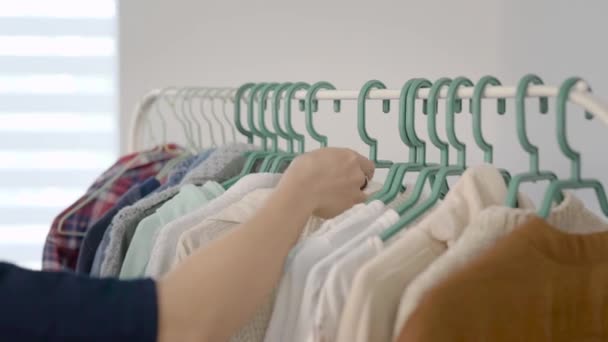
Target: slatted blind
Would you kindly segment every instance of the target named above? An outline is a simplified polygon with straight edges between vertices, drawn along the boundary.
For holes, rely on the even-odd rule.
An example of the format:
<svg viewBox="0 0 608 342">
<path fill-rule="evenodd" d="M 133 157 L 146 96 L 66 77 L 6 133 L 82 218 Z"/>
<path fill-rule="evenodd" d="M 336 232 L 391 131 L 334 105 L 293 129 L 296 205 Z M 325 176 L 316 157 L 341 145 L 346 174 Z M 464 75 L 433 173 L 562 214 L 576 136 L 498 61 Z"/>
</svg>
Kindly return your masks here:
<svg viewBox="0 0 608 342">
<path fill-rule="evenodd" d="M 0 260 L 13 262 L 29 268 L 40 269 L 43 243 L 53 218 L 78 198 L 101 172 L 116 160 L 118 148 L 117 106 L 116 15 L 116 0 L 0 0 Z"/>
</svg>

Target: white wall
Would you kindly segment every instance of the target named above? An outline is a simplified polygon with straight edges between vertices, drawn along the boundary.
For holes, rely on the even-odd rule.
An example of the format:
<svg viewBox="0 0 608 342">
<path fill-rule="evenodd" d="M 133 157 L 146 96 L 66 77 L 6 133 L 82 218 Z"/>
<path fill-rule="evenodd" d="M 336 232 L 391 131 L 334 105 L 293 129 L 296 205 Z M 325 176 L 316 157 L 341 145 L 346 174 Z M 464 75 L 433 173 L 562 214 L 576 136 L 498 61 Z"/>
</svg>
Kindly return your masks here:
<svg viewBox="0 0 608 342">
<path fill-rule="evenodd" d="M 596 93 L 608 100 L 608 48 L 606 42 L 608 3 L 604 0 L 524 0 L 396 1 L 385 0 L 367 1 L 329 0 L 290 1 L 270 0 L 264 1 L 120 0 L 121 118 L 124 145 L 127 124 L 135 102 L 149 89 L 170 85 L 237 86 L 246 81 L 330 81 L 340 88 L 358 89 L 368 79 L 380 79 L 392 88 L 401 87 L 404 81 L 413 77 L 467 76 L 475 80 L 486 73 L 496 76 L 505 83 L 513 84 L 525 73 L 536 72 L 548 83 L 556 83 L 571 75 L 580 75 L 589 81 Z M 608 177 L 601 147 L 606 145 L 608 127 L 601 127 L 599 121 L 589 123 L 581 120 L 578 112 L 568 117 L 572 143 L 584 153 L 586 175 L 602 176 L 608 186 Z M 513 115 L 489 116 L 484 119 L 484 131 L 488 140 L 496 143 L 497 160 L 515 170 L 527 168 L 527 159 L 515 143 Z M 532 111 L 529 126 L 530 132 L 541 147 L 543 164 L 554 169 L 569 170 L 554 141 L 554 120 Z M 342 114 L 319 116 L 318 130 L 330 133 L 330 143 L 354 146 L 366 152 L 354 130 L 352 106 L 346 105 Z M 370 115 L 375 120 L 370 126 L 371 136 L 382 136 L 380 148 L 382 158 L 403 159 L 405 150 L 399 142 L 394 110 L 390 116 Z M 466 115 L 459 118 L 459 132 L 468 141 L 470 122 Z M 479 153 L 470 152 L 477 161 Z"/>
</svg>

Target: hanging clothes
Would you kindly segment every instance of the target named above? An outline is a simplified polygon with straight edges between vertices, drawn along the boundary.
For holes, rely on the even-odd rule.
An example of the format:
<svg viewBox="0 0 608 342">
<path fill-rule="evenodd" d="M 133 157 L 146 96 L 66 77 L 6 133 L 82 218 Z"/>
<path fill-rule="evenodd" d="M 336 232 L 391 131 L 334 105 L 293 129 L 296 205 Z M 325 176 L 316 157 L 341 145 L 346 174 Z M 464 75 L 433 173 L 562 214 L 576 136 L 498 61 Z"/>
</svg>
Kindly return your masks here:
<svg viewBox="0 0 608 342">
<path fill-rule="evenodd" d="M 104 235 L 114 216 L 123 208 L 133 204 L 159 188 L 161 184 L 156 178 L 152 177 L 142 183 L 133 187 L 119 199 L 115 206 L 93 224 L 87 232 L 82 242 L 77 262 L 76 272 L 82 274 L 90 274 L 95 257 L 96 252 L 100 245 Z"/>
<path fill-rule="evenodd" d="M 394 209 L 410 197 L 414 189 L 414 185 L 407 185 L 404 193 L 388 205 L 389 209 L 364 231 L 356 235 L 346 244 L 336 250 L 316 265 L 316 272 L 321 272 L 317 276 L 321 278 L 317 296 L 313 300 L 312 306 L 314 311 L 309 319 L 309 326 L 304 328 L 307 334 L 306 341 L 331 341 L 335 340 L 340 317 L 354 278 L 357 272 L 362 265 L 379 253 L 382 248 L 382 240 L 377 236 L 398 221 L 399 215 Z M 420 200 L 425 200 L 427 196 L 423 194 Z"/>
<path fill-rule="evenodd" d="M 608 310 L 608 267 L 608 232 L 584 234 L 575 234 L 563 232 L 536 216 L 471 261 L 466 267 L 450 275 L 425 295 L 417 309 L 404 326 L 398 341 L 444 341 L 456 339 L 466 341 L 513 341 L 517 340 L 536 341 L 603 341 L 608 339 L 608 325 L 606 321 Z M 584 226 L 574 225 L 567 229 L 572 232 Z M 603 231 L 608 227 L 602 224 Z"/>
<path fill-rule="evenodd" d="M 179 185 L 179 184 L 188 172 L 193 171 L 213 153 L 214 149 L 204 151 L 197 156 L 191 156 L 181 161 L 171 169 L 165 183 L 156 188 L 154 192 L 162 192 L 167 189 Z M 121 210 L 136 203 L 138 201 L 128 201 L 118 206 L 117 211 L 112 213 L 107 217 L 108 221 L 102 222 L 103 228 L 98 228 L 104 230 L 103 236 L 100 242 L 97 243 L 97 248 L 89 273 L 91 276 L 98 277 L 101 275 L 101 266 L 105 258 L 105 252 L 110 241 L 110 230 L 109 228 L 114 217 Z M 146 197 L 149 193 L 142 197 Z"/>
<path fill-rule="evenodd" d="M 264 189 L 258 189 L 248 193 L 239 201 L 223 210 L 219 213 L 208 218 L 198 225 L 183 233 L 178 240 L 175 264 L 179 263 L 201 248 L 202 248 L 221 235 L 250 219 L 255 213 L 264 203 L 267 197 L 272 193 L 273 189 L 266 188 Z M 303 231 L 306 235 L 318 229 L 324 220 L 316 217 L 311 217 Z"/>
<path fill-rule="evenodd" d="M 155 192 L 160 192 L 166 189 L 179 185 L 187 174 L 193 170 L 194 170 L 212 155 L 215 151 L 215 149 L 211 149 L 205 150 L 197 155 L 191 156 L 181 161 L 176 165 L 172 169 L 167 178 L 167 181 L 160 187 Z"/>
<path fill-rule="evenodd" d="M 387 341 L 391 339 L 399 301 L 404 290 L 411 281 L 442 254 L 454 243 L 464 229 L 483 208 L 494 205 L 502 205 L 508 191 L 502 176 L 496 168 L 490 165 L 481 165 L 467 169 L 436 209 L 417 225 L 407 229 L 375 257 L 364 264 L 357 273 L 340 319 L 337 341 L 343 342 L 364 341 Z"/>
<path fill-rule="evenodd" d="M 180 237 L 177 249 L 177 264 L 181 261 L 198 250 L 204 248 L 214 240 L 219 238 L 237 227 L 241 224 L 247 222 L 264 203 L 274 189 L 258 189 L 249 193 L 241 200 L 231 205 L 217 214 L 205 220 L 201 224 L 186 232 Z M 264 337 L 272 311 L 274 302 L 274 294 L 263 304 L 258 308 L 249 322 L 239 329 L 237 333 L 231 337 L 230 341 L 235 342 L 243 342 L 262 341 Z M 323 221 L 319 218 L 311 217 L 303 230 L 303 234 L 301 238 L 305 238 L 308 232 L 313 232 L 319 228 Z"/>
<path fill-rule="evenodd" d="M 296 324 L 296 329 L 292 335 L 292 341 L 303 341 L 308 339 L 314 328 L 314 315 L 319 303 L 320 295 L 328 273 L 332 266 L 339 260 L 349 254 L 367 237 L 378 234 L 388 227 L 393 217 L 398 216 L 394 209 L 409 199 L 413 192 L 414 186 L 410 184 L 406 186 L 406 191 L 399 195 L 386 206 L 379 199 L 368 204 L 368 209 L 376 205 L 382 207 L 382 212 L 381 216 L 358 215 L 354 217 L 355 223 L 351 225 L 338 225 L 335 229 L 325 232 L 320 238 L 330 243 L 331 247 L 326 252 L 320 255 L 321 259 L 315 263 L 306 276 L 303 292 L 300 299 L 301 303 L 298 312 Z"/>
<path fill-rule="evenodd" d="M 177 261 L 175 260 L 178 242 L 181 235 L 201 222 L 240 200 L 247 194 L 257 189 L 270 188 L 274 188 L 278 183 L 281 177 L 280 174 L 259 173 L 261 174 L 251 174 L 244 177 L 231 187 L 223 194 L 200 208 L 192 212 L 174 220 L 161 229 L 154 242 L 145 274 L 154 278 L 158 278 L 168 272 Z"/>
<path fill-rule="evenodd" d="M 448 277 L 452 273 L 464 268 L 479 255 L 490 249 L 505 236 L 527 221 L 536 217 L 536 209 L 514 209 L 502 207 L 492 207 L 484 210 L 465 230 L 454 246 L 438 259 L 413 281 L 403 294 L 395 326 L 394 336 L 397 337 L 405 323 L 428 291 Z M 586 234 L 595 232 L 608 231 L 608 226 L 586 208 L 580 200 L 570 193 L 566 193 L 562 202 L 553 209 L 546 221 L 550 224 L 566 232 L 574 234 Z"/>
<path fill-rule="evenodd" d="M 132 205 L 121 210 L 115 217 L 109 230 L 108 241 L 104 258 L 101 264 L 100 277 L 114 277 L 118 276 L 128 248 L 138 223 L 146 217 L 150 215 L 165 202 L 174 196 L 180 190 L 178 185 L 153 194 Z M 200 165 L 185 176 L 180 185 L 191 184 L 202 185 L 208 180 L 222 182 L 235 176 L 239 173 L 245 161 L 243 153 L 254 150 L 255 146 L 244 144 L 232 144 L 219 147 Z"/>
<path fill-rule="evenodd" d="M 297 340 L 298 315 L 301 305 L 305 304 L 303 300 L 306 286 L 307 276 L 316 263 L 329 254 L 336 248 L 347 242 L 353 235 L 353 231 L 364 229 L 379 217 L 387 209 L 382 201 L 374 201 L 367 205 L 355 206 L 336 218 L 329 221 L 320 228 L 323 233 L 314 234 L 293 248 L 286 262 L 285 271 L 278 288 L 277 303 L 273 311 L 269 329 L 265 338 L 265 342 L 291 340 Z M 377 183 L 365 191 L 372 193 L 378 190 L 380 187 Z"/>
<path fill-rule="evenodd" d="M 185 152 L 179 145 L 169 144 L 146 151 L 134 153 L 121 158 L 98 178 L 82 197 L 55 218 L 48 233 L 44 247 L 42 269 L 47 270 L 75 270 L 80 248 L 84 235 L 92 225 L 116 205 L 119 199 L 133 186 L 155 176 L 164 166 L 169 161 Z M 89 200 L 91 195 L 104 187 L 108 181 L 112 180 L 116 175 L 121 175 L 93 199 Z M 62 227 L 58 227 L 64 216 L 77 207 L 81 207 L 65 219 Z M 78 234 L 67 235 L 60 232 L 62 231 Z"/>
<path fill-rule="evenodd" d="M 320 291 L 317 306 L 310 321 L 311 326 L 308 328 L 306 341 L 331 341 L 335 340 L 341 314 L 351 288 L 352 282 L 355 275 L 359 269 L 371 256 L 367 250 L 367 245 L 369 241 L 363 238 L 363 241 L 357 241 L 356 245 L 354 243 L 343 249 L 349 250 L 349 253 L 336 261 L 329 271 L 326 279 Z M 398 221 L 399 217 L 395 211 L 389 210 L 375 221 L 369 228 L 378 234 Z M 336 270 L 340 270 L 340 276 L 336 276 Z"/>
<path fill-rule="evenodd" d="M 207 181 L 201 188 L 191 184 L 184 185 L 180 188 L 179 193 L 161 206 L 151 215 L 139 222 L 134 235 L 126 253 L 125 259 L 122 265 L 119 277 L 123 279 L 139 278 L 145 276 L 145 270 L 151 251 L 154 239 L 159 230 L 166 224 L 173 220 L 198 208 L 222 194 L 224 190 L 220 184 L 212 181 Z"/>
</svg>

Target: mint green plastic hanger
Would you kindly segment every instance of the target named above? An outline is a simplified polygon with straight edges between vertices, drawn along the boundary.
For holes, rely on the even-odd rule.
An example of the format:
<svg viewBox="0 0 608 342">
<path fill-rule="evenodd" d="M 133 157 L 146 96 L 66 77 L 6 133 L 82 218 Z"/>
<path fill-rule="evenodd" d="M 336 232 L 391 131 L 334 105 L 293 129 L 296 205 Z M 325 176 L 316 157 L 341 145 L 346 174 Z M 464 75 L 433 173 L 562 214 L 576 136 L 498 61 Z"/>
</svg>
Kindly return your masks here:
<svg viewBox="0 0 608 342">
<path fill-rule="evenodd" d="M 399 105 L 400 113 L 398 119 L 399 134 L 402 141 L 408 148 L 409 157 L 407 163 L 396 163 L 391 166 L 387 174 L 387 176 L 382 188 L 373 196 L 368 199 L 368 203 L 376 200 L 380 200 L 384 203 L 388 203 L 394 199 L 398 194 L 402 187 L 403 181 L 407 172 L 417 170 L 421 167 L 416 160 L 417 158 L 416 148 L 412 143 L 402 122 L 405 121 L 401 113 L 406 108 L 404 104 L 407 91 L 415 80 L 414 78 L 406 82 L 402 88 Z"/>
<path fill-rule="evenodd" d="M 501 82 L 497 78 L 488 75 L 481 78 L 475 86 L 474 93 L 471 102 L 471 112 L 473 116 L 473 135 L 476 143 L 484 153 L 484 162 L 491 164 L 493 163 L 493 146 L 486 141 L 483 136 L 481 119 L 482 115 L 482 99 L 487 85 L 500 86 Z M 500 97 L 497 101 L 497 112 L 501 115 L 505 114 L 506 110 L 506 100 Z M 505 181 L 505 184 L 509 184 L 511 177 L 510 173 L 504 169 L 499 169 Z"/>
<path fill-rule="evenodd" d="M 385 242 L 397 234 L 403 229 L 420 217 L 421 215 L 434 206 L 439 199 L 449 176 L 461 175 L 466 169 L 466 145 L 458 140 L 456 136 L 454 118 L 457 105 L 456 93 L 460 86 L 467 86 L 472 87 L 473 83 L 468 79 L 464 77 L 458 77 L 449 85 L 446 110 L 446 129 L 449 143 L 458 151 L 458 161 L 457 165 L 444 167 L 440 169 L 433 184 L 430 198 L 405 212 L 401 211 L 402 207 L 396 209 L 402 216 L 399 221 L 380 234 L 380 238 Z M 420 194 L 428 176 L 437 170 L 433 168 L 427 168 L 422 170 L 419 176 L 414 189 L 414 193 Z M 429 109 L 428 116 L 432 114 Z M 435 102 L 431 100 L 429 103 Z"/>
<path fill-rule="evenodd" d="M 523 182 L 536 182 L 546 180 L 552 182 L 558 179 L 557 175 L 550 171 L 540 171 L 539 166 L 539 154 L 537 146 L 532 145 L 527 135 L 525 116 L 525 99 L 528 88 L 531 84 L 542 85 L 543 82 L 541 78 L 532 74 L 528 74 L 521 79 L 518 84 L 515 101 L 516 103 L 516 120 L 519 145 L 529 154 L 529 171 L 514 176 L 509 184 L 506 202 L 506 206 L 513 208 L 517 207 L 518 194 L 520 187 Z M 540 112 L 544 114 L 548 113 L 548 99 L 542 96 L 539 100 Z M 563 198 L 561 193 L 557 195 L 560 202 Z"/>
<path fill-rule="evenodd" d="M 449 79 L 441 81 L 438 86 L 433 87 L 430 81 L 423 79 L 414 79 L 407 83 L 402 89 L 400 100 L 400 130 L 402 137 L 409 136 L 412 146 L 419 148 L 425 146 L 425 142 L 418 138 L 415 132 L 415 121 L 412 116 L 416 116 L 415 104 L 417 93 L 420 88 L 431 86 L 430 97 L 423 104 L 423 113 L 425 106 L 427 109 L 427 117 L 429 136 L 434 139 L 433 144 L 439 146 L 436 141 L 440 142 L 436 130 L 435 120 L 437 104 L 437 95 L 442 85 L 449 83 Z M 438 171 L 447 166 L 447 157 L 443 164 L 437 165 L 426 162 L 426 154 L 424 150 L 422 153 L 415 153 L 418 160 L 415 165 L 410 166 L 410 170 L 419 171 L 418 177 L 412 193 L 408 199 L 397 207 L 396 211 L 403 214 L 416 204 L 420 198 L 425 184 L 427 180 L 432 184 L 434 184 L 435 175 Z M 394 182 L 402 185 L 405 174 L 398 174 Z M 444 183 L 440 196 L 443 197 L 448 190 L 447 182 Z M 428 109 L 429 101 L 435 105 L 433 113 Z M 447 154 L 447 144 L 444 143 L 443 148 Z M 395 184 L 391 190 L 393 194 L 395 190 Z"/>
<path fill-rule="evenodd" d="M 426 143 L 418 137 L 416 133 L 415 118 L 416 114 L 415 109 L 415 104 L 418 91 L 422 88 L 428 88 L 432 87 L 432 83 L 428 80 L 423 78 L 415 79 L 405 93 L 402 89 L 401 95 L 400 108 L 399 113 L 401 117 L 399 121 L 401 131 L 405 130 L 410 140 L 415 147 L 418 155 L 417 159 L 418 163 L 425 165 L 426 163 Z M 426 107 L 428 103 L 425 101 L 423 105 L 423 111 L 427 112 Z"/>
<path fill-rule="evenodd" d="M 255 97 L 258 96 L 258 111 L 261 113 L 265 107 L 264 104 L 266 100 L 265 96 L 266 97 L 271 89 L 278 85 L 277 83 L 262 83 L 255 86 L 249 95 L 249 103 L 247 115 L 247 119 L 249 127 L 253 134 L 261 138 L 262 144 L 262 149 L 267 152 L 268 148 L 268 140 L 270 136 L 260 129 L 257 128 L 255 122 Z"/>
<path fill-rule="evenodd" d="M 391 185 L 389 192 L 380 199 L 386 203 L 390 202 L 396 197 L 404 183 L 405 177 L 408 172 L 419 172 L 432 165 L 427 163 L 426 156 L 426 143 L 418 137 L 416 132 L 415 121 L 416 112 L 415 107 L 417 93 L 420 88 L 433 86 L 431 82 L 422 78 L 409 80 L 401 89 L 399 104 L 399 129 L 401 137 L 403 141 L 409 140 L 411 147 L 410 152 L 416 162 L 400 167 L 396 172 Z M 426 101 L 423 102 L 423 112 L 426 112 Z"/>
<path fill-rule="evenodd" d="M 304 82 L 298 82 L 287 88 L 285 95 L 285 107 L 284 111 L 285 123 L 285 129 L 292 139 L 293 140 L 298 142 L 298 152 L 278 157 L 274 160 L 270 169 L 270 172 L 274 173 L 278 173 L 283 165 L 289 162 L 299 154 L 304 153 L 305 147 L 305 136 L 295 131 L 292 124 L 292 101 L 296 92 L 302 90 L 308 90 L 311 86 Z M 304 110 L 305 104 L 304 100 L 299 101 L 300 111 Z"/>
<path fill-rule="evenodd" d="M 279 151 L 278 146 L 278 137 L 280 132 L 270 132 L 265 126 L 265 116 L 263 110 L 260 117 L 260 126 L 264 125 L 264 129 L 272 136 L 272 144 L 271 153 L 265 157 L 259 169 L 259 172 L 269 172 L 273 161 L 276 158 L 283 155 L 290 155 L 293 151 L 286 153 Z M 278 124 L 278 116 L 279 108 L 281 97 L 282 92 L 288 87 L 292 85 L 292 83 L 284 83 L 279 85 L 274 88 L 274 93 L 271 102 L 271 112 L 273 116 L 273 125 L 275 129 L 280 127 Z"/>
<path fill-rule="evenodd" d="M 255 127 L 254 112 L 255 114 L 255 99 L 259 91 L 263 92 L 269 88 L 274 87 L 277 83 L 261 83 L 253 86 L 248 96 L 248 100 L 247 121 L 251 132 L 253 136 L 258 136 L 262 141 L 262 151 L 245 152 L 246 158 L 244 166 L 240 174 L 224 182 L 222 185 L 225 189 L 229 188 L 245 176 L 253 172 L 256 162 L 262 158 L 268 153 L 267 148 L 267 136 Z M 261 103 L 259 108 L 263 110 L 263 105 L 264 99 L 258 99 Z"/>
<path fill-rule="evenodd" d="M 264 115 L 267 105 L 267 97 L 272 90 L 280 84 L 277 83 L 267 83 L 258 88 L 259 90 L 259 96 L 257 110 L 258 108 L 258 122 L 259 128 L 256 127 L 255 122 L 255 110 L 254 99 L 256 87 L 250 95 L 248 113 L 248 122 L 251 130 L 262 139 L 263 145 L 263 151 L 255 151 L 249 153 L 244 167 L 241 173 L 243 176 L 254 172 L 254 168 L 257 162 L 260 161 L 272 152 L 268 150 L 268 140 L 273 140 L 273 133 L 268 130 L 265 124 Z"/>
<path fill-rule="evenodd" d="M 309 88 L 307 93 L 305 102 L 306 124 L 306 128 L 308 133 L 313 139 L 319 143 L 321 147 L 327 147 L 328 140 L 326 136 L 318 133 L 314 127 L 313 122 L 313 112 L 316 112 L 318 109 L 318 100 L 314 99 L 316 95 L 319 90 L 335 90 L 336 88 L 330 83 L 325 81 L 321 81 L 314 84 Z M 333 103 L 334 112 L 340 112 L 340 100 L 334 100 Z"/>
<path fill-rule="evenodd" d="M 498 86 L 502 83 L 493 76 L 484 76 L 479 80 L 475 86 L 472 102 L 473 128 L 473 133 L 476 143 L 484 153 L 484 161 L 487 163 L 493 163 L 493 146 L 484 139 L 482 131 L 481 113 L 482 109 L 481 103 L 482 103 L 483 94 L 488 85 Z M 506 103 L 505 99 L 497 99 L 497 112 L 502 115 L 506 112 Z"/>
<path fill-rule="evenodd" d="M 273 126 L 278 136 L 286 140 L 287 148 L 287 153 L 294 153 L 294 136 L 287 131 L 282 129 L 280 122 L 280 104 L 282 93 L 294 84 L 292 83 L 284 83 L 277 88 L 274 94 L 273 99 L 272 114 L 272 118 Z"/>
<path fill-rule="evenodd" d="M 415 105 L 418 91 L 422 88 L 428 88 L 432 87 L 432 83 L 428 79 L 420 78 L 413 82 L 408 91 L 405 103 L 407 107 L 404 112 L 402 109 L 399 113 L 404 113 L 405 117 L 404 120 L 400 120 L 401 124 L 405 120 L 407 124 L 405 126 L 411 141 L 417 149 L 418 157 L 418 163 L 421 164 L 430 170 L 440 170 L 438 169 L 445 166 L 434 164 L 429 164 L 426 159 L 426 142 L 417 137 L 416 133 L 415 116 L 416 116 Z M 423 101 L 423 105 L 422 110 L 424 114 L 428 113 L 428 99 Z M 442 199 L 448 191 L 448 185 L 446 181 L 440 195 Z M 429 180 L 432 186 L 434 180 L 434 171 L 430 175 Z M 456 108 L 462 110 L 461 100 L 460 102 L 456 102 Z M 412 197 L 416 198 L 419 197 L 422 193 L 417 193 Z"/>
<path fill-rule="evenodd" d="M 571 90 L 578 82 L 583 80 L 578 77 L 573 77 L 568 79 L 561 85 L 557 99 L 557 139 L 562 152 L 571 162 L 571 175 L 570 179 L 564 180 L 558 180 L 551 183 L 548 188 L 545 195 L 544 200 L 539 210 L 538 215 L 544 218 L 548 217 L 551 211 L 552 204 L 560 193 L 567 189 L 578 189 L 589 188 L 594 190 L 600 205 L 601 209 L 605 216 L 608 216 L 608 200 L 602 183 L 595 179 L 585 179 L 581 178 L 581 162 L 580 153 L 572 149 L 567 141 L 566 122 L 566 106 Z M 587 120 L 592 117 L 592 113 L 586 113 Z"/>
<path fill-rule="evenodd" d="M 279 88 L 280 84 L 276 83 L 270 83 L 260 91 L 260 100 L 258 104 L 258 122 L 259 130 L 266 139 L 267 140 L 271 141 L 271 147 L 263 152 L 256 152 L 255 159 L 256 157 L 256 162 L 262 162 L 259 171 L 261 172 L 263 167 L 270 167 L 270 162 L 277 155 L 278 145 L 278 137 L 276 133 L 270 131 L 266 126 L 265 114 L 268 106 L 268 97 L 271 91 L 275 91 Z M 252 173 L 255 170 L 251 170 Z"/>
<path fill-rule="evenodd" d="M 235 94 L 234 105 L 234 123 L 238 132 L 242 135 L 246 137 L 249 144 L 253 144 L 253 135 L 251 131 L 247 131 L 243 126 L 241 119 L 241 112 L 242 98 L 245 92 L 249 90 L 255 86 L 255 83 L 246 83 L 238 88 Z"/>
<path fill-rule="evenodd" d="M 271 141 L 271 145 L 270 149 L 276 153 L 278 140 L 277 139 L 277 134 L 269 130 L 266 125 L 265 118 L 265 113 L 267 108 L 268 102 L 268 96 L 271 91 L 276 91 L 281 84 L 275 83 L 270 83 L 260 91 L 260 100 L 258 104 L 258 113 L 259 111 L 258 120 L 258 124 L 260 133 L 267 139 Z"/>
<path fill-rule="evenodd" d="M 437 132 L 436 123 L 436 117 L 438 106 L 438 97 L 442 88 L 451 85 L 452 79 L 448 78 L 441 78 L 434 82 L 430 90 L 427 101 L 428 105 L 427 110 L 427 129 L 429 138 L 435 147 L 437 147 L 440 151 L 440 166 L 447 167 L 449 162 L 449 145 L 440 139 Z"/>
<path fill-rule="evenodd" d="M 375 164 L 376 168 L 389 168 L 393 163 L 390 161 L 378 160 L 377 153 L 378 148 L 377 145 L 377 139 L 370 137 L 366 128 L 366 107 L 367 97 L 370 91 L 374 89 L 386 89 L 386 86 L 381 82 L 377 80 L 373 80 L 366 82 L 359 92 L 358 101 L 358 109 L 357 122 L 358 132 L 361 139 L 369 148 L 369 159 Z M 390 112 L 390 100 L 382 100 L 382 110 L 385 114 Z"/>
</svg>

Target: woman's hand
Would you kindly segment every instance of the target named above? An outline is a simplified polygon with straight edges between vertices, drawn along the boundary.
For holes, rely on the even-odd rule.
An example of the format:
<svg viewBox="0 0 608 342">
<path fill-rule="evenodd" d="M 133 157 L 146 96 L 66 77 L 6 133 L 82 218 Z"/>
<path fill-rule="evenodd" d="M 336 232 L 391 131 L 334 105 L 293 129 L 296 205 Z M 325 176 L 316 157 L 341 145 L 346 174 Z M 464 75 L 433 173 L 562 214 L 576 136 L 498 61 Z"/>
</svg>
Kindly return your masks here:
<svg viewBox="0 0 608 342">
<path fill-rule="evenodd" d="M 371 161 L 354 151 L 342 148 L 324 148 L 303 155 L 295 159 L 284 175 L 277 191 L 282 192 L 286 191 L 301 197 L 301 202 L 307 201 L 312 206 L 312 210 L 315 216 L 326 218 L 334 217 L 352 206 L 365 200 L 366 196 L 362 190 L 374 174 L 374 165 Z"/>
<path fill-rule="evenodd" d="M 249 320 L 256 310 L 270 295 L 280 279 L 286 257 L 300 235 L 303 228 L 311 215 L 327 218 L 335 216 L 355 204 L 366 200 L 361 188 L 373 177 L 374 164 L 351 149 L 327 148 L 302 155 L 294 161 L 282 178 L 277 188 L 251 219 L 192 255 L 179 265 L 158 283 L 159 311 L 159 342 L 181 341 L 186 342 L 226 341 L 244 324 Z"/>
</svg>

